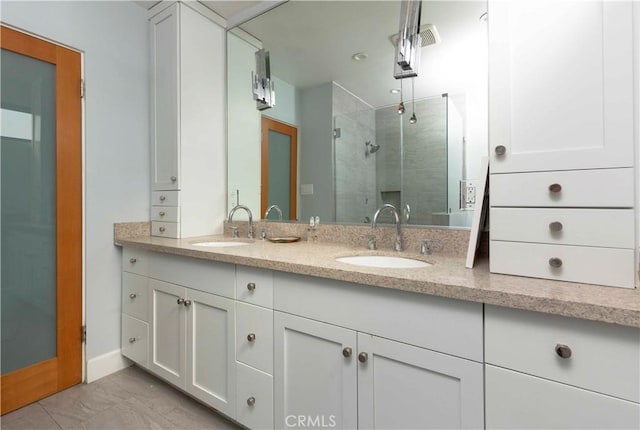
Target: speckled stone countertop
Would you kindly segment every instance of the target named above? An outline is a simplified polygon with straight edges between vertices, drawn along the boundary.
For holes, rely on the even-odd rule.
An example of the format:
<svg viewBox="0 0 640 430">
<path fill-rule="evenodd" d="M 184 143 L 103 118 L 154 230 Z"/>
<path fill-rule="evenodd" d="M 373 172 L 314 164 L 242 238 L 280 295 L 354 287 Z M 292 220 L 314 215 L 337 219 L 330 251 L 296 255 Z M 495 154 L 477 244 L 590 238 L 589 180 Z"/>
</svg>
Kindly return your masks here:
<svg viewBox="0 0 640 430">
<path fill-rule="evenodd" d="M 397 269 L 362 267 L 336 261 L 336 257 L 354 255 L 399 255 L 391 251 L 381 250 L 373 251 L 341 244 L 302 241 L 288 244 L 276 244 L 259 239 L 247 246 L 208 248 L 192 245 L 196 242 L 230 240 L 229 236 L 212 236 L 184 239 L 170 239 L 144 235 L 136 237 L 117 237 L 116 244 L 165 253 L 306 275 L 418 293 L 579 318 L 640 328 L 640 290 L 608 287 L 494 274 L 489 273 L 487 259 L 481 260 L 474 269 L 465 269 L 465 258 L 438 254 L 426 257 L 413 253 L 402 253 L 401 255 L 430 262 L 433 266 L 417 269 Z"/>
</svg>

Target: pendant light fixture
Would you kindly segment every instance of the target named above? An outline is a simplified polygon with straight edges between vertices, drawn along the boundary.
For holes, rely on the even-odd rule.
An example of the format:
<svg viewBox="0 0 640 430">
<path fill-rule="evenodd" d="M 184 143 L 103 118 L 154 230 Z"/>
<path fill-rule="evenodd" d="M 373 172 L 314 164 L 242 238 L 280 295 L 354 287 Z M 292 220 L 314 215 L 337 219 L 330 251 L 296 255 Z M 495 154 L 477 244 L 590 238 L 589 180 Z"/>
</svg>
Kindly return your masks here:
<svg viewBox="0 0 640 430">
<path fill-rule="evenodd" d="M 403 100 L 403 89 L 402 80 L 400 80 L 400 102 L 397 107 L 397 111 L 398 115 L 403 115 L 405 112 L 405 108 Z"/>
<path fill-rule="evenodd" d="M 414 124 L 417 122 L 417 118 L 415 112 L 415 105 L 414 86 L 414 78 L 411 79 L 412 89 L 412 107 L 413 113 L 409 120 L 410 124 Z"/>
</svg>

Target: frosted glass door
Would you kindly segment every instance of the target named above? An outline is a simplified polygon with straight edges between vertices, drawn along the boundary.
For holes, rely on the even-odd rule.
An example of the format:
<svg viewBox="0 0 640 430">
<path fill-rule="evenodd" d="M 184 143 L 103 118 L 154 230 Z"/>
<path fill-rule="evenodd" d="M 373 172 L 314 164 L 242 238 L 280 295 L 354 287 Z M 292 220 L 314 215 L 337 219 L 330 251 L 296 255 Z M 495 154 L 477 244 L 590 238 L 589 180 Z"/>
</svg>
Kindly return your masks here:
<svg viewBox="0 0 640 430">
<path fill-rule="evenodd" d="M 2 49 L 1 57 L 1 224 L 1 371 L 3 375 L 56 356 L 56 102 L 56 70 L 55 65 Z"/>
<path fill-rule="evenodd" d="M 273 130 L 269 130 L 269 172 L 268 195 L 268 205 L 277 205 L 281 208 L 284 218 L 287 219 L 290 211 L 290 175 L 291 153 L 291 140 L 290 136 Z M 269 217 L 277 217 L 277 213 L 273 212 Z"/>
</svg>

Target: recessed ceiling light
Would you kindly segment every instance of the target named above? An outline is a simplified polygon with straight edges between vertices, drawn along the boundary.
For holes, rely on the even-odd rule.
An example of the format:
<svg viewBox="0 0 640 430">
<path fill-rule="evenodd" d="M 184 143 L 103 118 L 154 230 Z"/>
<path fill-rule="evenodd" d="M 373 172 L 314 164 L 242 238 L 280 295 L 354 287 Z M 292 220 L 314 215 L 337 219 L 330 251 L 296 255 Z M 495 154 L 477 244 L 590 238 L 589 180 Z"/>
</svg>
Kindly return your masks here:
<svg viewBox="0 0 640 430">
<path fill-rule="evenodd" d="M 361 53 L 356 53 L 352 55 L 352 59 L 355 61 L 360 61 L 364 60 L 368 58 L 368 54 L 364 52 L 359 52 Z"/>
<path fill-rule="evenodd" d="M 388 91 L 392 94 L 398 94 L 402 91 L 398 88 L 395 88 Z"/>
</svg>

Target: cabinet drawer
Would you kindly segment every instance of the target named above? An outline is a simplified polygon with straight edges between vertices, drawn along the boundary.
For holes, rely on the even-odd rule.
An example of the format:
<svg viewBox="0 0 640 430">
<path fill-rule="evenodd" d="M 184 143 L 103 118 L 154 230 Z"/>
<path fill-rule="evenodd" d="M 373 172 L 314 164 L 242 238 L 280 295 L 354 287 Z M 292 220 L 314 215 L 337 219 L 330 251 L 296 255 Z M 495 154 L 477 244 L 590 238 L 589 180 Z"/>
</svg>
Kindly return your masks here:
<svg viewBox="0 0 640 430">
<path fill-rule="evenodd" d="M 273 272 L 269 270 L 254 268 L 243 266 L 237 266 L 236 273 L 236 299 L 249 303 L 269 308 L 273 308 Z"/>
<path fill-rule="evenodd" d="M 152 191 L 151 206 L 180 206 L 179 195 L 179 191 Z"/>
<path fill-rule="evenodd" d="M 164 206 L 156 207 L 158 206 L 152 206 L 151 211 L 151 221 L 180 222 L 180 207 Z"/>
<path fill-rule="evenodd" d="M 178 223 L 170 222 L 152 221 L 151 235 L 156 236 L 174 238 L 180 238 L 180 224 Z"/>
<path fill-rule="evenodd" d="M 243 425 L 251 429 L 274 429 L 273 412 L 273 379 L 271 375 L 265 373 L 240 363 L 236 363 L 237 375 L 236 420 Z"/>
<path fill-rule="evenodd" d="M 148 277 L 125 272 L 123 272 L 122 283 L 122 312 L 143 321 L 148 322 Z"/>
<path fill-rule="evenodd" d="M 236 360 L 256 368 L 269 374 L 273 374 L 273 311 L 271 310 L 247 304 L 236 302 Z"/>
<path fill-rule="evenodd" d="M 490 264 L 491 272 L 523 276 L 620 287 L 634 288 L 634 249 L 601 248 L 497 241 L 490 240 Z M 552 264 L 561 265 L 553 268 Z"/>
<path fill-rule="evenodd" d="M 491 239 L 502 241 L 529 242 L 556 244 L 622 248 L 630 249 L 634 247 L 634 211 L 627 209 L 597 209 L 533 208 L 492 208 L 491 213 Z"/>
<path fill-rule="evenodd" d="M 147 275 L 148 271 L 148 264 L 149 254 L 146 252 L 139 249 L 133 248 L 124 247 L 122 255 L 122 265 L 123 271 L 134 273 L 142 275 Z"/>
<path fill-rule="evenodd" d="M 640 429 L 640 405 L 638 404 L 555 382 L 487 365 L 485 371 L 486 429 L 522 429 L 526 428 L 537 429 Z"/>
<path fill-rule="evenodd" d="M 123 313 L 122 318 L 122 328 L 121 345 L 122 355 L 130 359 L 143 367 L 148 367 L 148 324 L 144 322 Z"/>
<path fill-rule="evenodd" d="M 158 253 L 154 253 L 149 265 L 149 277 L 171 283 L 201 291 L 233 299 L 235 291 L 235 266 L 231 264 L 215 262 L 193 258 Z"/>
<path fill-rule="evenodd" d="M 504 206 L 527 207 L 588 207 L 631 208 L 634 204 L 634 188 L 627 185 L 634 183 L 634 169 L 626 168 L 624 169 L 615 169 L 560 171 L 507 174 L 492 174 L 490 180 L 490 199 L 492 207 Z M 555 192 L 551 191 L 553 185 L 553 189 L 560 190 Z"/>
<path fill-rule="evenodd" d="M 485 310 L 485 359 L 488 363 L 618 397 L 636 402 L 640 400 L 640 329 L 557 316 L 486 305 Z M 561 358 L 555 351 L 557 344 L 569 346 L 571 353 L 570 358 Z"/>
</svg>

